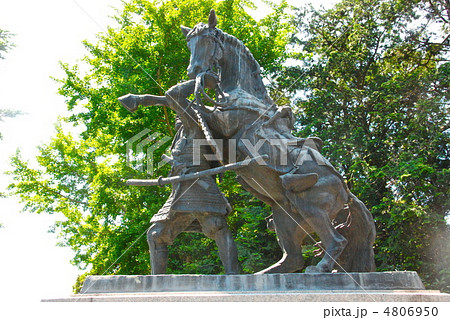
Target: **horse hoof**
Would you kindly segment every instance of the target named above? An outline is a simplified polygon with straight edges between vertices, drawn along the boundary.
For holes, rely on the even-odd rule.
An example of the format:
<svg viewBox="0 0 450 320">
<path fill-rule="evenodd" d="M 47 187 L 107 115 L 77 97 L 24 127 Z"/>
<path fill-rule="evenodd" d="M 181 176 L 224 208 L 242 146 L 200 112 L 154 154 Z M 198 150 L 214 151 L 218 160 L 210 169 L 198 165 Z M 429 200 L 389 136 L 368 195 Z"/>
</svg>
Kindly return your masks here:
<svg viewBox="0 0 450 320">
<path fill-rule="evenodd" d="M 308 266 L 307 268 L 306 266 L 305 273 L 313 274 L 311 273 L 328 273 L 328 272 L 324 270 L 317 266 Z"/>
<path fill-rule="evenodd" d="M 258 272 L 254 273 L 254 274 L 258 275 L 270 273 L 280 273 L 278 272 L 277 271 L 277 267 L 280 267 L 276 265 L 273 265 L 269 267 Z"/>
<path fill-rule="evenodd" d="M 137 100 L 135 95 L 131 94 L 127 94 L 118 98 L 119 101 L 122 105 L 124 107 L 131 112 L 135 112 L 138 108 L 138 105 Z"/>
</svg>

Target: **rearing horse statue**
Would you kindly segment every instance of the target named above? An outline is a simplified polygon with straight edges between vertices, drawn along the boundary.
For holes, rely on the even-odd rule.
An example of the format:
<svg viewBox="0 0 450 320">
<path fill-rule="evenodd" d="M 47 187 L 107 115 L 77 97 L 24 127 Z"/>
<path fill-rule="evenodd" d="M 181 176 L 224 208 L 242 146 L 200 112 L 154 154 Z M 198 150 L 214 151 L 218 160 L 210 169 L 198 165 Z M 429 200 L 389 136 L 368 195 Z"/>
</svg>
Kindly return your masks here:
<svg viewBox="0 0 450 320">
<path fill-rule="evenodd" d="M 184 106 L 177 112 L 187 112 L 195 116 L 207 141 L 218 155 L 223 164 L 239 163 L 250 158 L 258 159 L 236 169 L 238 180 L 246 190 L 272 207 L 271 224 L 275 230 L 283 255 L 280 260 L 259 273 L 286 273 L 300 271 L 304 266 L 302 251 L 302 241 L 311 233 L 316 233 L 320 238 L 323 257 L 316 266 L 308 266 L 304 272 L 330 272 L 334 269 L 347 272 L 362 272 L 375 271 L 373 245 L 375 238 L 375 228 L 372 216 L 364 204 L 351 193 L 344 179 L 320 152 L 322 141 L 317 138 L 301 139 L 292 135 L 294 118 L 290 107 L 278 107 L 268 95 L 260 74 L 260 66 L 251 53 L 241 41 L 217 28 L 217 17 L 212 9 L 207 24 L 199 23 L 193 28 L 181 27 L 191 53 L 188 73 L 193 92 L 184 92 L 180 97 L 171 95 L 174 88 L 185 86 L 182 82 L 167 92 L 165 97 L 149 95 L 142 96 L 130 95 L 118 98 L 126 108 L 132 111 L 143 101 L 148 105 Z M 216 88 L 217 101 L 212 100 L 202 88 Z M 197 100 L 188 104 L 183 100 L 194 92 Z M 213 106 L 205 106 L 201 100 L 201 93 Z"/>
<path fill-rule="evenodd" d="M 290 107 L 277 107 L 268 95 L 260 74 L 260 67 L 250 52 L 240 40 L 216 28 L 217 20 L 216 13 L 212 9 L 207 24 L 199 23 L 193 29 L 182 27 L 191 55 L 188 70 L 189 78 L 198 78 L 205 73 L 217 74 L 220 86 L 225 96 L 213 109 L 206 107 L 201 103 L 193 104 L 201 115 L 200 119 L 204 126 L 205 136 L 211 135 L 217 139 L 222 139 L 227 142 L 221 151 L 226 162 L 240 161 L 257 154 L 267 154 L 270 160 L 253 162 L 247 166 L 236 170 L 238 179 L 245 189 L 272 207 L 274 227 L 283 253 L 281 260 L 261 272 L 281 273 L 298 271 L 303 268 L 302 242 L 309 233 L 315 232 L 321 240 L 324 252 L 322 260 L 315 266 L 309 266 L 305 272 L 330 272 L 335 268 L 345 271 L 375 271 L 373 245 L 375 237 L 375 229 L 373 219 L 365 205 L 350 192 L 343 178 L 328 161 L 319 152 L 321 145 L 318 139 L 298 139 L 290 133 L 295 122 Z M 345 237 L 337 231 L 333 222 L 345 214 L 349 218 L 345 225 Z M 230 159 L 228 151 L 234 148 L 236 159 Z"/>
</svg>

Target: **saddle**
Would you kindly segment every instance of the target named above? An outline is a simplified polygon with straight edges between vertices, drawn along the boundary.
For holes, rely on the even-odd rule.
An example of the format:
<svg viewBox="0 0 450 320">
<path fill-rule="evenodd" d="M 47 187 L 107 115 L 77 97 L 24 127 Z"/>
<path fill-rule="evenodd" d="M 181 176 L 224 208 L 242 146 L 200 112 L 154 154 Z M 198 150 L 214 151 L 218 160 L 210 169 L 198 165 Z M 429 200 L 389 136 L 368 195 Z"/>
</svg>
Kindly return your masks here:
<svg viewBox="0 0 450 320">
<path fill-rule="evenodd" d="M 323 140 L 318 137 L 309 137 L 307 138 L 298 138 L 297 145 L 297 146 L 301 148 L 304 146 L 306 146 L 314 149 L 319 152 L 320 152 L 323 146 Z"/>
<path fill-rule="evenodd" d="M 302 174 L 288 173 L 280 176 L 282 182 L 282 186 L 286 189 L 292 192 L 301 192 L 310 188 L 316 184 L 319 178 L 318 174 L 314 173 Z"/>
</svg>

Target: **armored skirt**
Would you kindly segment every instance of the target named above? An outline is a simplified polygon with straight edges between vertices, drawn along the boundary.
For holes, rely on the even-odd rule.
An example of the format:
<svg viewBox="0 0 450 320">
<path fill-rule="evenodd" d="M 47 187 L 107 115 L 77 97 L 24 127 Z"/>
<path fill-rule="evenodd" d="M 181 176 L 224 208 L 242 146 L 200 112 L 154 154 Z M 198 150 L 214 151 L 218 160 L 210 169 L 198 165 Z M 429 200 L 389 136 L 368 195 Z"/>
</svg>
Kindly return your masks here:
<svg viewBox="0 0 450 320">
<path fill-rule="evenodd" d="M 231 211 L 231 207 L 225 197 L 220 191 L 217 185 L 214 177 L 209 176 L 203 178 L 191 180 L 173 184 L 171 194 L 162 208 L 152 217 L 151 222 L 169 220 L 180 214 L 197 213 L 213 214 L 227 216 Z M 209 164 L 205 161 L 203 157 L 200 157 L 200 162 L 193 166 L 193 147 L 190 140 L 186 139 L 184 136 L 174 143 L 172 151 L 174 159 L 170 176 L 181 175 L 205 170 L 210 168 Z M 205 153 L 205 150 L 200 151 Z"/>
</svg>

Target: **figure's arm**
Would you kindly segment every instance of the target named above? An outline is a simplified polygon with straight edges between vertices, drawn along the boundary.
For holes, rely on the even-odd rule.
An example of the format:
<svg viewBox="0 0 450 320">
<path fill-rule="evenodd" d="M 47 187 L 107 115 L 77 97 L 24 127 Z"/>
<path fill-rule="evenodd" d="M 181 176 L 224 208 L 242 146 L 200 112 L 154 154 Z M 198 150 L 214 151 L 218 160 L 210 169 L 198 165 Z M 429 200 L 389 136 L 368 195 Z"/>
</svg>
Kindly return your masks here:
<svg viewBox="0 0 450 320">
<path fill-rule="evenodd" d="M 172 110 L 176 112 L 179 117 L 187 116 L 187 120 L 191 119 L 195 121 L 196 117 L 194 115 L 193 111 L 187 108 L 190 102 L 187 98 L 188 97 L 193 94 L 196 89 L 196 83 L 197 79 L 193 79 L 186 81 L 182 82 L 172 87 L 167 91 L 165 95 L 169 102 L 169 106 Z M 211 73 L 205 73 L 196 77 L 200 76 L 203 81 L 202 85 L 204 88 L 215 89 L 219 82 L 219 78 L 215 75 Z"/>
<path fill-rule="evenodd" d="M 183 124 L 189 126 L 188 123 L 196 123 L 197 119 L 192 109 L 193 108 L 188 108 L 190 102 L 187 98 L 194 92 L 195 86 L 195 80 L 189 80 L 177 84 L 169 89 L 165 94 L 168 102 L 168 106 L 175 112 L 180 119 Z"/>
<path fill-rule="evenodd" d="M 195 85 L 195 80 L 187 80 L 189 81 L 181 82 L 176 85 L 171 87 L 165 94 L 167 99 L 170 104 L 171 109 L 175 111 L 177 114 L 181 111 L 184 112 L 184 109 L 189 105 L 189 101 L 187 97 L 194 93 Z M 182 108 L 183 110 L 179 109 Z"/>
</svg>

